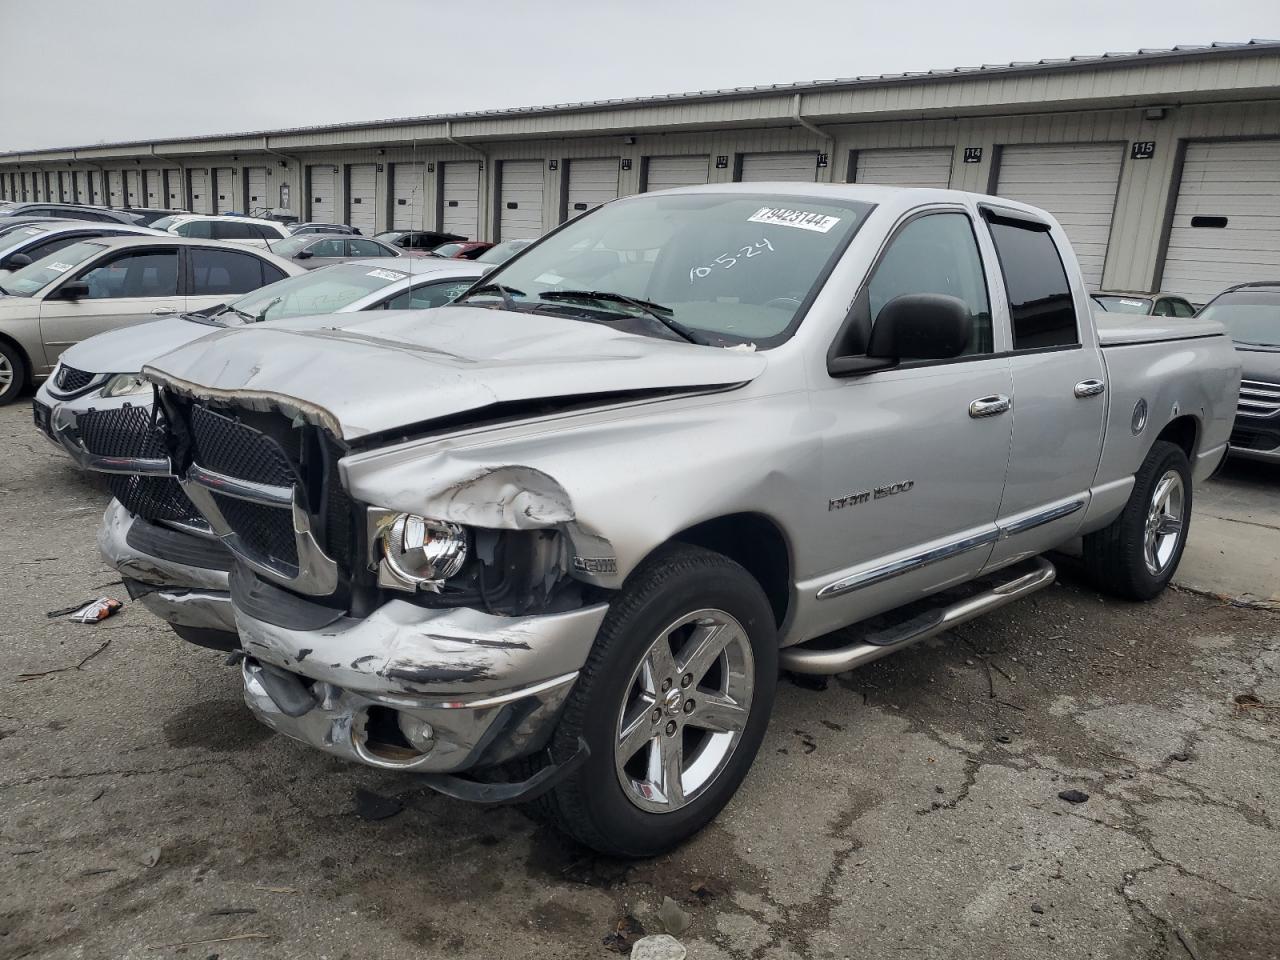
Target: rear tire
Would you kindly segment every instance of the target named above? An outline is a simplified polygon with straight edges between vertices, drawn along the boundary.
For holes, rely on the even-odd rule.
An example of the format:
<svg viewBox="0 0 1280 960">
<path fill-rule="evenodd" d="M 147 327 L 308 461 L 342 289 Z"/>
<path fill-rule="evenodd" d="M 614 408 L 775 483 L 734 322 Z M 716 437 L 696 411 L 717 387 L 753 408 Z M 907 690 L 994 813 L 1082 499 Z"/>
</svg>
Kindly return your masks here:
<svg viewBox="0 0 1280 960">
<path fill-rule="evenodd" d="M 1166 441 L 1157 441 L 1136 473 L 1134 487 L 1122 513 L 1108 526 L 1085 537 L 1083 544 L 1084 561 L 1091 580 L 1098 590 L 1125 599 L 1143 601 L 1152 599 L 1164 590 L 1176 572 L 1189 534 L 1192 505 L 1192 479 L 1189 461 L 1181 447 Z"/>
<path fill-rule="evenodd" d="M 8 405 L 15 401 L 26 385 L 28 376 L 27 363 L 19 350 L 11 344 L 0 339 L 0 406 Z"/>
<path fill-rule="evenodd" d="M 771 607 L 758 582 L 737 563 L 703 548 L 679 544 L 664 548 L 634 572 L 614 600 L 552 736 L 551 758 L 561 762 L 575 752 L 580 736 L 588 743 L 592 755 L 574 775 L 532 805 L 535 819 L 551 823 L 580 842 L 610 856 L 649 857 L 672 848 L 710 822 L 729 801 L 748 772 L 766 730 L 777 682 L 777 634 Z"/>
</svg>

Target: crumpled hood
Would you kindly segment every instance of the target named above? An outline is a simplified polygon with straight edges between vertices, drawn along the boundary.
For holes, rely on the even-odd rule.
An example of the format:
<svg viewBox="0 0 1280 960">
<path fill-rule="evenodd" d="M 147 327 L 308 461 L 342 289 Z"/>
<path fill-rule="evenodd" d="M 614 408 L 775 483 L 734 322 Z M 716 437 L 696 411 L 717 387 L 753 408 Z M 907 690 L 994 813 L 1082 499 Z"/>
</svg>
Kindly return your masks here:
<svg viewBox="0 0 1280 960">
<path fill-rule="evenodd" d="M 150 361 L 170 351 L 216 332 L 224 328 L 193 322 L 175 316 L 102 333 L 74 345 L 61 354 L 62 362 L 77 369 L 92 373 L 138 373 Z"/>
<path fill-rule="evenodd" d="M 638 391 L 728 386 L 753 380 L 766 366 L 764 355 L 746 350 L 727 350 L 624 333 L 605 325 L 562 318 L 471 307 L 447 307 L 425 311 L 386 311 L 296 319 L 223 331 L 162 356 L 143 369 L 149 377 L 181 392 L 299 415 L 349 440 L 512 402 Z"/>
</svg>

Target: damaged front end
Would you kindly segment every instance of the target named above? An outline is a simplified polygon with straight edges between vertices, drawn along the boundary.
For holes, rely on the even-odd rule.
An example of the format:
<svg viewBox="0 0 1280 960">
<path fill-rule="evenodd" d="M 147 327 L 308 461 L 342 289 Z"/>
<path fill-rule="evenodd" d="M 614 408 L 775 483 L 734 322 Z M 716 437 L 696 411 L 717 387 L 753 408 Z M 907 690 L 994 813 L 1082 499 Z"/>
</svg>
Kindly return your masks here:
<svg viewBox="0 0 1280 960">
<path fill-rule="evenodd" d="M 566 498 L 545 497 L 546 484 L 521 484 L 518 472 L 488 482 L 509 484 L 511 496 L 472 515 L 455 508 L 468 500 L 466 483 L 454 486 L 448 520 L 356 500 L 345 489 L 339 464 L 349 449 L 324 426 L 278 404 L 196 396 L 169 386 L 159 391 L 167 455 L 181 488 L 236 559 L 228 585 L 243 652 L 240 662 L 247 704 L 266 725 L 322 750 L 375 767 L 430 774 L 435 788 L 474 800 L 510 801 L 550 787 L 559 773 L 544 771 L 529 784 L 501 784 L 461 777 L 542 750 L 607 612 L 608 592 L 574 576 L 573 550 L 565 529 L 573 517 Z M 458 522 L 483 518 L 497 525 Z"/>
</svg>

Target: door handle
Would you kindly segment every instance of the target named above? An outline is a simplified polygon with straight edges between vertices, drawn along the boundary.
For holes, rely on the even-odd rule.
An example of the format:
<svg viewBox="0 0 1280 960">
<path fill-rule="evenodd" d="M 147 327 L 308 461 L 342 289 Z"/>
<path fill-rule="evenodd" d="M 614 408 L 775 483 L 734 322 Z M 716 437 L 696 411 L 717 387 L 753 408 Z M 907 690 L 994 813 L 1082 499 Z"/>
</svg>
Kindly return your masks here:
<svg viewBox="0 0 1280 960">
<path fill-rule="evenodd" d="M 1008 396 L 997 394 L 975 399 L 969 404 L 969 416 L 976 419 L 994 416 L 1007 412 L 1011 407 L 1011 401 Z"/>
<path fill-rule="evenodd" d="M 1105 391 L 1105 385 L 1103 381 L 1096 379 L 1087 379 L 1076 384 L 1074 388 L 1074 396 L 1081 399 L 1099 395 Z"/>
<path fill-rule="evenodd" d="M 171 315 L 177 312 L 175 308 L 158 307 L 151 310 L 151 314 L 158 316 Z"/>
</svg>

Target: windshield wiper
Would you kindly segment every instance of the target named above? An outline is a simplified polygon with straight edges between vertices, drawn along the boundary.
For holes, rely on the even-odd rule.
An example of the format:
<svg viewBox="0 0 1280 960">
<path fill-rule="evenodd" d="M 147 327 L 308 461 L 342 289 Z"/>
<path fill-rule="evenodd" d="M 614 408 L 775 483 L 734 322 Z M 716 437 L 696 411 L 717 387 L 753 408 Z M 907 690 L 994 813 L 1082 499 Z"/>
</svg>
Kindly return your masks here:
<svg viewBox="0 0 1280 960">
<path fill-rule="evenodd" d="M 592 300 L 623 304 L 634 308 L 687 341 L 699 345 L 711 345 L 710 341 L 686 325 L 673 319 L 674 310 L 664 305 L 619 293 L 610 291 L 573 291 L 555 290 L 545 292 L 539 295 L 542 300 Z"/>
<path fill-rule="evenodd" d="M 259 323 L 265 321 L 267 312 L 273 307 L 282 301 L 283 297 L 276 297 L 263 307 L 254 318 L 252 322 Z"/>
<path fill-rule="evenodd" d="M 4 287 L 0 286 L 0 295 L 9 295 L 9 293 Z"/>
<path fill-rule="evenodd" d="M 489 282 L 476 287 L 463 296 L 454 301 L 455 305 L 468 300 L 473 296 L 489 292 L 497 292 L 501 296 L 504 309 L 515 311 L 516 307 L 513 297 L 518 296 L 522 297 L 526 295 L 523 291 L 508 287 L 496 282 Z"/>
</svg>

